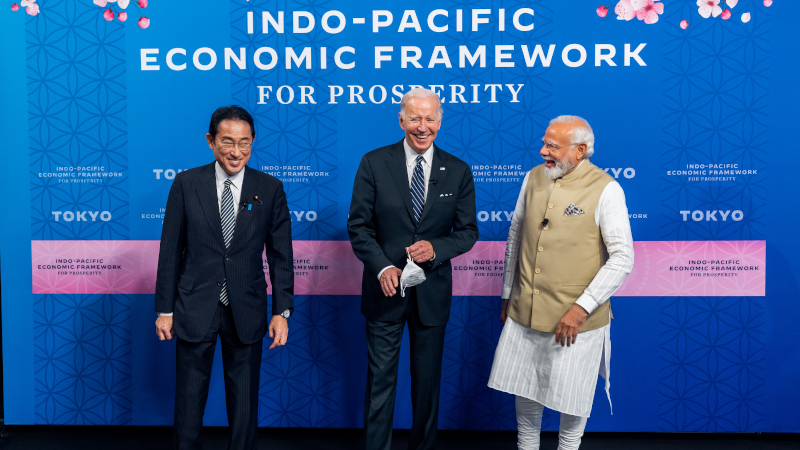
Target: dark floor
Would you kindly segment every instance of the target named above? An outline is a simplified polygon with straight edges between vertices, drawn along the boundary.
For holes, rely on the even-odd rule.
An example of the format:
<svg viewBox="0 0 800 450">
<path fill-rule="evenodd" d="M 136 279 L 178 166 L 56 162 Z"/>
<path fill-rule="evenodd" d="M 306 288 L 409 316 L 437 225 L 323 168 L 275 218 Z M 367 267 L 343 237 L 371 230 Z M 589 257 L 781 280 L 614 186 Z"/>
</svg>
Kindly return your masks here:
<svg viewBox="0 0 800 450">
<path fill-rule="evenodd" d="M 167 450 L 171 448 L 171 429 L 155 427 L 20 427 L 8 426 L 9 436 L 6 442 L 0 443 L 4 450 L 40 450 L 49 449 L 82 450 L 86 449 L 143 450 Z M 623 433 L 589 433 L 583 439 L 582 450 L 674 450 L 735 450 L 754 449 L 781 450 L 785 449 L 800 450 L 800 435 L 711 434 Z M 286 429 L 260 429 L 259 448 L 263 450 L 346 450 L 363 448 L 360 430 Z M 439 431 L 438 450 L 460 450 L 515 449 L 516 432 L 501 432 L 455 431 Z M 227 441 L 226 429 L 210 428 L 206 430 L 205 450 L 225 449 Z M 553 432 L 544 432 L 541 450 L 555 450 L 557 446 L 557 435 Z M 392 449 L 397 450 L 406 450 L 408 431 L 396 431 Z"/>
</svg>

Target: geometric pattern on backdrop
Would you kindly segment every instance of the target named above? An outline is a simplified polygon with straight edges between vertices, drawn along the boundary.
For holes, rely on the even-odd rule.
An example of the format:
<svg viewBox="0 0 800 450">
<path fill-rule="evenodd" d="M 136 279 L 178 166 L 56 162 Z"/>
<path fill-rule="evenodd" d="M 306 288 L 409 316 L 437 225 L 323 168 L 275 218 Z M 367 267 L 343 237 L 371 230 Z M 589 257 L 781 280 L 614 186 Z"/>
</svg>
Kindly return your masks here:
<svg viewBox="0 0 800 450">
<path fill-rule="evenodd" d="M 486 68 L 468 64 L 462 69 L 454 62 L 453 67 L 445 70 L 447 77 L 439 83 L 467 85 L 481 83 L 524 85 L 519 94 L 517 104 L 507 101 L 487 102 L 488 92 L 480 92 L 481 103 L 443 103 L 446 121 L 439 138 L 441 147 L 471 165 L 491 166 L 512 163 L 521 166 L 522 175 L 513 182 L 483 182 L 476 176 L 476 209 L 490 214 L 478 216 L 480 240 L 507 240 L 510 216 L 514 209 L 525 172 L 541 162 L 538 151 L 541 146 L 541 138 L 549 122 L 553 91 L 548 68 L 543 67 L 539 59 L 532 69 L 518 62 L 513 68 L 497 68 L 489 62 L 495 60 L 494 45 L 486 45 Z M 498 31 L 497 17 L 492 13 L 489 24 L 474 32 L 465 25 L 463 33 L 443 33 L 449 55 L 459 55 L 459 46 L 466 46 L 472 51 L 487 43 L 500 44 L 527 45 L 532 53 L 536 45 L 541 45 L 546 53 L 551 43 L 548 38 L 553 29 L 552 11 L 545 0 L 527 1 L 506 1 L 492 2 L 492 8 L 505 8 L 508 12 L 524 7 L 534 9 L 536 13 L 535 28 L 529 32 L 522 32 L 508 25 L 503 32 Z M 473 0 L 457 0 L 448 3 L 447 8 L 469 10 L 475 7 Z M 506 87 L 502 95 L 509 95 Z M 499 220 L 494 220 L 499 212 Z"/>
<path fill-rule="evenodd" d="M 292 211 L 292 235 L 295 240 L 347 239 L 336 219 L 338 208 L 337 177 L 338 159 L 336 152 L 337 136 L 336 105 L 330 105 L 318 98 L 327 92 L 327 85 L 336 84 L 330 77 L 336 69 L 333 59 L 332 35 L 322 31 L 318 24 L 312 33 L 296 34 L 291 32 L 262 34 L 259 30 L 249 35 L 245 26 L 247 12 L 251 10 L 259 22 L 263 10 L 275 14 L 276 10 L 287 10 L 287 27 L 291 27 L 291 10 L 311 11 L 317 19 L 333 7 L 329 3 L 279 2 L 260 0 L 231 0 L 231 48 L 246 48 L 248 57 L 261 47 L 270 47 L 279 51 L 286 47 L 294 47 L 298 50 L 310 46 L 315 63 L 312 70 L 286 70 L 282 53 L 279 62 L 272 70 L 261 70 L 249 62 L 245 71 L 232 64 L 231 77 L 231 93 L 233 102 L 244 106 L 253 116 L 256 123 L 256 139 L 250 164 L 260 170 L 275 172 L 262 167 L 307 166 L 311 171 L 327 174 L 318 176 L 278 176 L 283 180 L 289 206 Z M 281 105 L 277 100 L 279 86 L 290 85 L 295 88 L 295 96 L 299 97 L 298 85 L 313 86 L 317 104 L 300 104 L 297 97 L 291 105 Z M 259 97 L 258 86 L 273 86 L 266 105 L 257 105 Z M 316 56 L 320 54 L 320 47 L 328 47 L 328 69 L 321 69 Z M 350 193 L 344 193 L 344 201 L 349 201 Z M 288 98 L 288 93 L 282 92 L 283 98 Z"/>
<path fill-rule="evenodd" d="M 53 425 L 130 425 L 132 418 L 131 339 L 130 327 L 131 297 L 126 295 L 35 295 L 33 307 L 34 319 L 34 357 L 35 423 Z"/>
<path fill-rule="evenodd" d="M 259 426 L 280 427 L 337 427 L 340 413 L 337 399 L 341 388 L 339 365 L 345 363 L 339 355 L 339 346 L 344 345 L 338 336 L 336 326 L 339 321 L 340 298 L 354 298 L 335 296 L 311 296 L 297 295 L 295 299 L 295 312 L 291 317 L 291 345 L 268 350 L 273 340 L 265 337 L 261 369 L 261 384 L 259 394 Z"/>
<path fill-rule="evenodd" d="M 664 48 L 664 69 L 662 159 L 662 170 L 688 170 L 692 164 L 737 164 L 740 170 L 756 170 L 756 174 L 735 174 L 735 181 L 714 181 L 692 180 L 687 176 L 663 176 L 665 188 L 662 194 L 662 238 L 672 240 L 737 240 L 764 239 L 766 228 L 767 113 L 769 57 L 769 13 L 759 0 L 741 0 L 736 7 L 737 12 L 749 11 L 753 17 L 748 24 L 736 17 L 726 21 L 699 18 L 695 0 L 671 3 L 666 15 L 669 26 L 689 17 L 693 18 L 687 30 L 672 26 L 664 27 L 669 36 Z M 661 299 L 660 429 L 666 431 L 724 431 L 749 432 L 758 430 L 763 415 L 764 365 L 763 297 L 687 297 Z M 706 211 L 742 211 L 744 217 L 736 222 L 727 214 L 727 220 L 707 220 Z M 703 211 L 703 220 L 684 219 L 680 211 Z"/>
<path fill-rule="evenodd" d="M 128 214 L 127 149 L 125 43 L 123 22 L 106 22 L 91 1 L 41 1 L 43 13 L 35 17 L 29 17 L 26 24 L 27 38 L 28 113 L 31 193 L 31 237 L 35 240 L 129 239 Z"/>
</svg>

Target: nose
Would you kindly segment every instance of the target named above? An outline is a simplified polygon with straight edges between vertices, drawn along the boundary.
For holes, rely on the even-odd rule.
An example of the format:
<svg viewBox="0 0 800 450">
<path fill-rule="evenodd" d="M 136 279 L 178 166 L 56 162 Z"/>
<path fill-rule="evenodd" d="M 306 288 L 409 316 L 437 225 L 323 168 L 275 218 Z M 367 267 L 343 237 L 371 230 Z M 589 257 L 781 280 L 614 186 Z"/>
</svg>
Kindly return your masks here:
<svg viewBox="0 0 800 450">
<path fill-rule="evenodd" d="M 549 156 L 550 154 L 546 144 L 542 146 L 542 147 L 540 150 L 540 155 L 544 157 L 545 156 Z"/>
<path fill-rule="evenodd" d="M 421 121 L 419 126 L 418 127 L 418 131 L 422 133 L 428 130 L 427 124 L 423 121 Z"/>
</svg>

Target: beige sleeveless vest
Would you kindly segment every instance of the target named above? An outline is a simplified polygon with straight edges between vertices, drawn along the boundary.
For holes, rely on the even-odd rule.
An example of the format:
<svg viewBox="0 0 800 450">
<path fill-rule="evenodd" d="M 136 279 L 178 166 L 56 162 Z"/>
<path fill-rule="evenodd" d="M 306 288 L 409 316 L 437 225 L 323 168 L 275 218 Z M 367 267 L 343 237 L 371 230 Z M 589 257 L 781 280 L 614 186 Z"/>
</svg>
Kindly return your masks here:
<svg viewBox="0 0 800 450">
<path fill-rule="evenodd" d="M 544 175 L 544 165 L 537 166 L 531 172 L 525 192 L 526 210 L 520 231 L 521 243 L 517 270 L 509 302 L 508 316 L 517 322 L 543 332 L 554 332 L 560 320 L 580 296 L 609 258 L 599 227 L 595 224 L 595 213 L 602 191 L 614 179 L 586 159 L 579 167 L 562 178 L 553 180 Z M 609 323 L 610 302 L 606 301 L 589 316 L 581 331 L 597 329 Z M 565 216 L 565 212 L 572 203 L 583 210 L 584 214 Z M 544 219 L 548 219 L 547 226 L 543 225 Z"/>
</svg>

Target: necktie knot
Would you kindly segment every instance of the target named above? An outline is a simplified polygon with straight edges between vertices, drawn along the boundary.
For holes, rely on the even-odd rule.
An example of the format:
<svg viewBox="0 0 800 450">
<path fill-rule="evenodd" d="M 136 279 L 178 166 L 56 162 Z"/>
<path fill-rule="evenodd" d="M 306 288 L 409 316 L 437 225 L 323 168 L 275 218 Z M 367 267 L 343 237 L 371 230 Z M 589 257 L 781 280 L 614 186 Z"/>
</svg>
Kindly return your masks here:
<svg viewBox="0 0 800 450">
<path fill-rule="evenodd" d="M 229 187 L 228 188 L 231 186 L 232 182 L 230 179 L 227 179 L 224 183 L 225 187 Z"/>
</svg>

